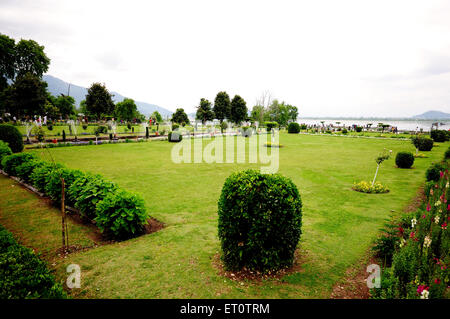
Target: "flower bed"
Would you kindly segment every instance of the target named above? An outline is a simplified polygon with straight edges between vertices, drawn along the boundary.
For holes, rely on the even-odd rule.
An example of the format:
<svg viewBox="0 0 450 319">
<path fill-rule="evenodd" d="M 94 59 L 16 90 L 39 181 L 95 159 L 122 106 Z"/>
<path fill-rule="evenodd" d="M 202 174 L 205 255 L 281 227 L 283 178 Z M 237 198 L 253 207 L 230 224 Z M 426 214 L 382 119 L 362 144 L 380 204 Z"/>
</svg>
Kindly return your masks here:
<svg viewBox="0 0 450 319">
<path fill-rule="evenodd" d="M 389 192 L 389 187 L 385 186 L 378 182 L 374 183 L 372 187 L 372 184 L 366 181 L 362 181 L 354 184 L 352 188 L 352 189 L 359 192 L 368 193 L 385 193 Z"/>
</svg>

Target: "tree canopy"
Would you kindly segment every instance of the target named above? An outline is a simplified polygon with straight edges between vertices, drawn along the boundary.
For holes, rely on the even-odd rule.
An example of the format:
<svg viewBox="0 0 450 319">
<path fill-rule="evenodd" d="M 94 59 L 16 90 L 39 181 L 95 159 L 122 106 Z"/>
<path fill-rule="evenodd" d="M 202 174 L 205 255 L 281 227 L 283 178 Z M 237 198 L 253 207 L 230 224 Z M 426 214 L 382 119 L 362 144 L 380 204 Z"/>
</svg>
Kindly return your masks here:
<svg viewBox="0 0 450 319">
<path fill-rule="evenodd" d="M 13 79 L 15 75 L 15 40 L 5 35 L 0 34 L 0 91 L 6 88 L 8 79 Z"/>
<path fill-rule="evenodd" d="M 223 120 L 230 117 L 230 111 L 231 104 L 229 95 L 224 91 L 220 91 L 216 96 L 214 103 L 214 109 L 213 107 L 214 117 L 217 119 L 222 123 Z"/>
<path fill-rule="evenodd" d="M 15 64 L 16 71 L 16 75 L 19 76 L 30 73 L 39 77 L 40 78 L 48 69 L 50 63 L 50 59 L 46 55 L 44 52 L 44 46 L 39 45 L 36 41 L 32 40 L 25 40 L 21 39 L 17 44 L 15 48 L 16 53 Z"/>
<path fill-rule="evenodd" d="M 163 121 L 163 119 L 161 115 L 158 111 L 154 111 L 151 115 L 150 117 L 156 120 L 157 123 L 162 123 Z"/>
<path fill-rule="evenodd" d="M 188 117 L 183 108 L 177 108 L 175 112 L 176 113 L 173 113 L 171 121 L 174 123 L 183 124 L 181 125 L 189 124 L 190 122 Z"/>
<path fill-rule="evenodd" d="M 235 95 L 232 100 L 231 103 L 231 107 L 230 118 L 232 122 L 236 124 L 240 124 L 241 122 L 246 120 L 248 115 L 247 113 L 247 109 L 245 100 L 241 97 L 239 95 Z"/>
<path fill-rule="evenodd" d="M 202 121 L 202 124 L 204 124 L 208 121 L 212 121 L 214 118 L 214 113 L 212 110 L 211 106 L 211 102 L 204 98 L 201 98 L 199 106 L 197 107 L 196 118 L 197 119 Z"/>
<path fill-rule="evenodd" d="M 125 98 L 122 102 L 118 102 L 116 105 L 115 110 L 115 115 L 118 119 L 126 121 L 131 121 L 136 118 L 138 114 L 137 107 L 133 99 Z"/>
<path fill-rule="evenodd" d="M 112 115 L 114 112 L 115 106 L 112 100 L 112 96 L 106 88 L 105 85 L 98 83 L 93 83 L 88 90 L 88 94 L 86 96 L 86 108 L 87 112 L 93 115 L 98 119 L 105 115 Z"/>
<path fill-rule="evenodd" d="M 68 119 L 71 116 L 75 114 L 75 101 L 73 97 L 61 94 L 61 95 L 54 99 L 54 104 L 57 108 L 59 113 L 64 119 Z"/>
</svg>

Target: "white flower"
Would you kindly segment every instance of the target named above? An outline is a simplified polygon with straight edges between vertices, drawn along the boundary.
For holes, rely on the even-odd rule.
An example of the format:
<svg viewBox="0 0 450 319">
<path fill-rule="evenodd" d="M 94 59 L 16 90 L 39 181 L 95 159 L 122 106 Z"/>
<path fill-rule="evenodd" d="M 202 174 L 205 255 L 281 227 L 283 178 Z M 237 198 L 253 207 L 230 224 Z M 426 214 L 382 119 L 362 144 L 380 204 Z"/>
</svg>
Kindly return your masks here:
<svg viewBox="0 0 450 319">
<path fill-rule="evenodd" d="M 449 188 L 449 182 L 447 182 L 445 186 L 447 188 Z"/>
<path fill-rule="evenodd" d="M 412 218 L 414 219 L 411 219 L 411 224 L 413 229 L 414 227 L 417 223 L 417 222 L 416 218 Z"/>
<path fill-rule="evenodd" d="M 404 246 L 406 243 L 406 241 L 403 237 L 400 242 L 400 246 L 399 244 L 400 248 Z"/>
<path fill-rule="evenodd" d="M 430 246 L 432 241 L 428 235 L 424 238 L 424 247 L 427 248 Z"/>
<path fill-rule="evenodd" d="M 419 298 L 424 299 L 428 299 L 429 293 L 429 291 L 424 289 L 421 294 L 421 297 Z"/>
<path fill-rule="evenodd" d="M 438 224 L 440 219 L 440 216 L 436 215 L 438 216 L 435 216 L 434 220 L 436 224 Z"/>
<path fill-rule="evenodd" d="M 435 206 L 437 206 L 441 205 L 441 203 L 438 199 L 438 201 L 436 201 Z"/>
</svg>

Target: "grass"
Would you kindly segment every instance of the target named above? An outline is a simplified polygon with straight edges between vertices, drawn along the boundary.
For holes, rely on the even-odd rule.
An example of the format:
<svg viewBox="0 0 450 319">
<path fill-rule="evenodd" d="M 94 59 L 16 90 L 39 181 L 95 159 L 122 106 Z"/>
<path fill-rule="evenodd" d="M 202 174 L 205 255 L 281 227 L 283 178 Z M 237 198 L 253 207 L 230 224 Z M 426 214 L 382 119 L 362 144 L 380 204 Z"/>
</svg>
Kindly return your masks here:
<svg viewBox="0 0 450 319">
<path fill-rule="evenodd" d="M 384 221 L 391 214 L 400 213 L 408 204 L 424 181 L 424 172 L 431 162 L 441 159 L 448 143 L 427 153 L 428 158 L 417 158 L 412 169 L 397 169 L 393 160 L 398 151 L 416 151 L 410 142 L 396 139 L 356 139 L 314 135 L 281 134 L 280 141 L 284 146 L 280 150 L 280 173 L 291 178 L 298 187 L 303 203 L 303 233 L 299 247 L 300 270 L 279 279 L 268 279 L 261 282 L 239 282 L 220 276 L 212 263 L 221 249 L 217 234 L 217 203 L 224 180 L 234 171 L 249 168 L 259 168 L 260 164 L 173 164 L 169 157 L 174 144 L 163 140 L 158 142 L 60 148 L 50 150 L 54 159 L 71 167 L 99 173 L 128 190 L 142 194 L 148 210 L 152 216 L 166 223 L 167 227 L 158 232 L 123 242 L 102 246 L 70 255 L 67 259 L 55 261 L 58 278 L 63 282 L 66 277 L 66 266 L 72 263 L 80 264 L 82 271 L 82 288 L 71 292 L 74 297 L 123 298 L 328 298 L 334 284 L 343 277 L 346 270 L 363 257 Z M 376 167 L 375 158 L 384 148 L 393 149 L 393 156 L 382 164 L 377 179 L 392 190 L 386 194 L 365 194 L 351 190 L 353 183 L 362 180 L 372 180 Z M 15 226 L 19 230 L 40 217 L 41 211 L 32 211 L 25 219 L 2 209 L 0 222 Z M 44 246 L 58 245 L 61 238 L 49 236 Z M 33 151 L 48 160 L 49 153 L 45 150 Z M 53 212 L 55 225 L 59 225 L 58 212 Z M 18 201 L 16 195 L 12 195 L 10 201 Z"/>
</svg>

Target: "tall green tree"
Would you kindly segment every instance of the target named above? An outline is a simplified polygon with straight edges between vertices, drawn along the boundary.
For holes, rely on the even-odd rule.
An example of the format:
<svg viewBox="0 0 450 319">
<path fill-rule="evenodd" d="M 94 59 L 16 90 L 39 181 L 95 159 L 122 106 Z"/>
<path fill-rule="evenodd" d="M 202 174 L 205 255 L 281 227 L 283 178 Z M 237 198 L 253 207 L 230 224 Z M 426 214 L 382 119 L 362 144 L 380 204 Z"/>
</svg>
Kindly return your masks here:
<svg viewBox="0 0 450 319">
<path fill-rule="evenodd" d="M 298 108 L 294 106 L 288 104 L 287 107 L 290 121 L 296 122 L 298 117 Z"/>
<path fill-rule="evenodd" d="M 247 119 L 248 113 L 248 112 L 245 100 L 241 97 L 239 95 L 235 95 L 232 100 L 231 103 L 231 107 L 230 118 L 232 122 L 238 125 L 243 121 Z"/>
<path fill-rule="evenodd" d="M 212 121 L 214 118 L 214 113 L 212 110 L 211 106 L 211 102 L 204 98 L 201 98 L 199 106 L 197 107 L 196 118 L 197 120 L 201 120 L 203 125 L 204 124 L 208 121 Z"/>
<path fill-rule="evenodd" d="M 61 95 L 54 99 L 54 104 L 57 108 L 59 112 L 59 113 L 64 119 L 68 119 L 71 115 L 75 115 L 76 111 L 75 110 L 75 101 L 73 97 L 61 94 Z"/>
<path fill-rule="evenodd" d="M 115 110 L 115 116 L 119 119 L 126 121 L 131 121 L 136 118 L 137 118 L 138 110 L 137 112 L 137 107 L 133 99 L 125 98 L 122 102 L 118 102 L 116 105 Z"/>
<path fill-rule="evenodd" d="M 175 112 L 172 116 L 171 121 L 174 123 L 182 124 L 183 126 L 190 123 L 189 119 L 183 108 L 177 108 Z"/>
<path fill-rule="evenodd" d="M 105 115 L 113 115 L 115 106 L 112 100 L 113 95 L 109 93 L 105 86 L 99 83 L 93 83 L 88 90 L 88 94 L 86 96 L 86 110 L 91 114 L 97 119 L 99 119 Z"/>
<path fill-rule="evenodd" d="M 220 91 L 216 96 L 214 103 L 214 109 L 213 107 L 214 117 L 217 119 L 222 123 L 225 118 L 229 118 L 230 116 L 231 107 L 231 103 L 229 95 L 224 91 Z"/>
<path fill-rule="evenodd" d="M 15 48 L 15 67 L 17 76 L 21 76 L 27 73 L 30 73 L 40 78 L 48 69 L 50 63 L 50 59 L 46 55 L 44 51 L 44 46 L 39 45 L 36 41 L 32 40 L 25 40 L 21 39 L 17 44 Z"/>
<path fill-rule="evenodd" d="M 255 122 L 259 122 L 261 125 L 264 121 L 264 117 L 265 111 L 264 106 L 260 105 L 254 105 L 251 114 L 251 120 Z"/>
<path fill-rule="evenodd" d="M 8 86 L 7 81 L 9 79 L 14 79 L 15 75 L 15 40 L 11 38 L 6 35 L 0 34 L 0 92 Z"/>
<path fill-rule="evenodd" d="M 43 115 L 44 106 L 47 100 L 47 83 L 40 80 L 40 78 L 32 74 L 28 73 L 18 77 L 12 86 L 12 103 L 10 113 L 18 118 L 21 118 L 25 116 Z"/>
<path fill-rule="evenodd" d="M 277 122 L 280 126 L 287 126 L 289 120 L 296 120 L 297 116 L 298 116 L 298 112 L 297 108 L 287 104 L 284 102 L 280 103 L 278 100 L 274 99 L 266 112 L 267 116 L 267 120 L 273 121 Z"/>
<path fill-rule="evenodd" d="M 150 117 L 154 119 L 154 121 L 155 119 L 157 123 L 162 123 L 163 121 L 163 119 L 161 115 L 158 111 L 154 111 L 151 115 Z"/>
</svg>

